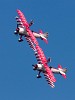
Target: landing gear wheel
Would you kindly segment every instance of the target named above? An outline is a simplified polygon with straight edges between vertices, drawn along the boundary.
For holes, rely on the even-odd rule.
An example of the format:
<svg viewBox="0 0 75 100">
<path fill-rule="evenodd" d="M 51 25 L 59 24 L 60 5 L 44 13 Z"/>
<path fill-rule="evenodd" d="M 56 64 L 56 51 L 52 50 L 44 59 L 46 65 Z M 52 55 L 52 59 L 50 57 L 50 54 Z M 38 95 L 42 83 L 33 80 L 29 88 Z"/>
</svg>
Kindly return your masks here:
<svg viewBox="0 0 75 100">
<path fill-rule="evenodd" d="M 17 40 L 20 42 L 21 42 L 24 40 L 22 39 Z"/>
<path fill-rule="evenodd" d="M 37 75 L 37 78 L 41 78 L 41 76 L 39 75 Z"/>
</svg>

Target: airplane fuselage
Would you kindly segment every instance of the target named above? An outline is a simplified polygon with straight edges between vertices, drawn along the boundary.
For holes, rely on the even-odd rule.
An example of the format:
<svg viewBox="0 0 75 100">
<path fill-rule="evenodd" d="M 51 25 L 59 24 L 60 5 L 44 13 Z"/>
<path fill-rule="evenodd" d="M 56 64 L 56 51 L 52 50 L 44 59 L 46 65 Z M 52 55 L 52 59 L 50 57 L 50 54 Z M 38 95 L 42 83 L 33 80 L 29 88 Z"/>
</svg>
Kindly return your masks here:
<svg viewBox="0 0 75 100">
<path fill-rule="evenodd" d="M 28 36 L 28 32 L 26 31 L 25 27 L 19 27 L 18 26 L 19 30 L 18 34 L 20 35 L 24 35 Z M 46 40 L 46 38 L 48 34 L 49 33 L 45 34 L 41 34 L 33 31 L 32 32 L 34 36 L 34 37 L 39 38 L 45 38 Z"/>
<path fill-rule="evenodd" d="M 36 70 L 43 72 L 45 72 L 45 69 L 42 64 L 37 64 L 37 66 Z"/>
<path fill-rule="evenodd" d="M 28 35 L 28 34 L 25 28 L 21 27 L 23 28 L 19 27 L 19 31 L 18 34 L 21 35 Z"/>
<path fill-rule="evenodd" d="M 66 68 L 60 69 L 62 68 L 57 68 L 49 67 L 52 72 L 56 74 L 62 74 L 66 72 L 68 70 Z M 39 71 L 44 73 L 46 71 L 43 65 L 41 64 L 36 64 L 35 70 Z"/>
</svg>

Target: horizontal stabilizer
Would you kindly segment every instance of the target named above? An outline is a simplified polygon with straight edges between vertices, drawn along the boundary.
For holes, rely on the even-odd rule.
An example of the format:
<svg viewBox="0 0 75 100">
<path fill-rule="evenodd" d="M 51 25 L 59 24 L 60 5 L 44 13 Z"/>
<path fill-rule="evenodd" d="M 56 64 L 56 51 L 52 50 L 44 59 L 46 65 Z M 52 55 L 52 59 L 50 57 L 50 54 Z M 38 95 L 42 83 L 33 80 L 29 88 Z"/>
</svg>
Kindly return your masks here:
<svg viewBox="0 0 75 100">
<path fill-rule="evenodd" d="M 48 39 L 47 41 L 48 35 L 48 31 L 47 33 L 43 33 L 43 31 L 41 29 L 39 32 L 41 36 L 41 38 L 44 42 L 48 44 Z"/>
<path fill-rule="evenodd" d="M 58 69 L 59 69 L 61 75 L 65 78 L 66 78 L 66 73 L 67 69 L 66 68 L 62 68 L 62 66 L 60 65 L 58 65 Z"/>
</svg>

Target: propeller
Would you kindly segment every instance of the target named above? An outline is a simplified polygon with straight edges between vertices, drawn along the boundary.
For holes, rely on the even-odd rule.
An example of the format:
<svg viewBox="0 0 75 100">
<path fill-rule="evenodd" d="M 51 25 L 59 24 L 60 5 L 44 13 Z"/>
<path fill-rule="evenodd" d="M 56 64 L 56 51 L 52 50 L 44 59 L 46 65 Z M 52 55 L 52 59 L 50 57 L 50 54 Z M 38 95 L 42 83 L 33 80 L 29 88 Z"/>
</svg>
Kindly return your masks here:
<svg viewBox="0 0 75 100">
<path fill-rule="evenodd" d="M 19 29 L 18 25 L 19 26 L 17 23 L 17 27 L 15 31 L 14 32 L 15 35 L 18 36 Z"/>
</svg>

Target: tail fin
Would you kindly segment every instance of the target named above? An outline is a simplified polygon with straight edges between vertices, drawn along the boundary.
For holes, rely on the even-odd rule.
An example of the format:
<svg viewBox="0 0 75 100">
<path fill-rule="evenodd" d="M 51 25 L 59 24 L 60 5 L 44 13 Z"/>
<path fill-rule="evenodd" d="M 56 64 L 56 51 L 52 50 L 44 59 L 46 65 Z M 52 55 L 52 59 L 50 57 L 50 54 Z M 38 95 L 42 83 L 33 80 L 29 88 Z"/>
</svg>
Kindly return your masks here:
<svg viewBox="0 0 75 100">
<path fill-rule="evenodd" d="M 39 32 L 41 35 L 41 39 L 45 40 L 43 41 L 47 43 L 48 43 L 47 37 L 48 39 L 48 33 L 43 33 L 43 31 L 41 29 Z"/>
<path fill-rule="evenodd" d="M 58 68 L 62 69 L 62 66 L 60 65 L 58 65 Z"/>
<path fill-rule="evenodd" d="M 66 78 L 66 73 L 67 69 L 65 68 L 63 69 L 61 65 L 58 65 L 58 69 L 59 69 L 61 75 L 65 78 Z"/>
</svg>

